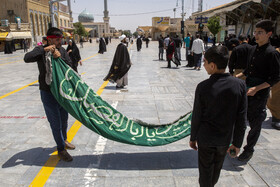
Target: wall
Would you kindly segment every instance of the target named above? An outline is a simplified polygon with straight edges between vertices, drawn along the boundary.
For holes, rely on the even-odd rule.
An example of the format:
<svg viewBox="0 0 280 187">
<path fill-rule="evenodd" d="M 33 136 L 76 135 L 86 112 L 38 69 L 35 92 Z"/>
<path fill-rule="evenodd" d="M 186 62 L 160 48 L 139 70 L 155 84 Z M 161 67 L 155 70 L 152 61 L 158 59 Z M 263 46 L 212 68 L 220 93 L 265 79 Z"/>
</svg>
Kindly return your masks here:
<svg viewBox="0 0 280 187">
<path fill-rule="evenodd" d="M 10 24 L 15 22 L 15 17 L 21 17 L 23 23 L 28 23 L 27 6 L 26 0 L 1 0 L 0 13 L 0 19 L 8 19 Z M 8 15 L 7 10 L 13 10 L 14 12 L 14 14 L 12 15 Z"/>
</svg>

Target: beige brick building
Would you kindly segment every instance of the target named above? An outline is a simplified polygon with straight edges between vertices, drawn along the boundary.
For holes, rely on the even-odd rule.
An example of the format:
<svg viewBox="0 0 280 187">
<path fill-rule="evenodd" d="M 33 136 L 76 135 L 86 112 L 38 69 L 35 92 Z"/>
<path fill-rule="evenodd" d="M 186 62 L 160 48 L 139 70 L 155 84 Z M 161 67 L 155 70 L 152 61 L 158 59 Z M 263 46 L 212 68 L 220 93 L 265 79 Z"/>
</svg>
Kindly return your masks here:
<svg viewBox="0 0 280 187">
<path fill-rule="evenodd" d="M 16 31 L 18 32 L 22 32 L 22 37 L 18 36 L 16 42 L 21 42 L 20 39 L 26 39 L 30 38 L 30 45 L 36 45 L 36 43 L 42 41 L 42 37 L 46 35 L 47 29 L 49 28 L 50 18 L 50 11 L 49 0 L 1 0 L 0 13 L 0 20 L 8 20 L 9 24 L 8 26 L 2 25 L 1 28 L 0 33 L 7 32 L 15 32 L 10 29 L 10 24 L 17 23 L 16 18 L 20 18 L 20 24 L 17 25 L 25 24 L 29 24 L 29 30 L 21 29 L 19 25 Z M 58 28 L 62 29 L 65 33 L 66 38 L 71 36 L 69 32 L 73 31 L 73 25 L 72 23 L 73 19 L 70 15 L 70 11 L 67 5 L 59 3 L 54 3 L 53 5 L 54 11 L 54 15 Z M 0 41 L 6 41 L 5 33 L 0 36 Z"/>
</svg>

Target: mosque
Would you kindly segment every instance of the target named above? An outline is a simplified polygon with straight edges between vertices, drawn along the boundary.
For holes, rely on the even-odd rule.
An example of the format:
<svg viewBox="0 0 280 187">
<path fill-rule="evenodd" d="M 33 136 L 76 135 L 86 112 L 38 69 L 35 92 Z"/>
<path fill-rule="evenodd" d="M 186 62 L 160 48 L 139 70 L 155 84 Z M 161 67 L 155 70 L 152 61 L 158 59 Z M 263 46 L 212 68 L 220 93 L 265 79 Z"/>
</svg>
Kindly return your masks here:
<svg viewBox="0 0 280 187">
<path fill-rule="evenodd" d="M 79 14 L 78 19 L 82 24 L 85 28 L 87 32 L 89 32 L 90 37 L 100 37 L 104 36 L 109 37 L 109 36 L 113 37 L 116 32 L 115 28 L 114 27 L 110 27 L 109 21 L 110 17 L 109 16 L 109 12 L 107 9 L 107 0 L 104 0 L 104 16 L 103 18 L 104 22 L 94 22 L 94 19 L 93 14 L 92 14 L 85 9 L 84 11 Z"/>
</svg>

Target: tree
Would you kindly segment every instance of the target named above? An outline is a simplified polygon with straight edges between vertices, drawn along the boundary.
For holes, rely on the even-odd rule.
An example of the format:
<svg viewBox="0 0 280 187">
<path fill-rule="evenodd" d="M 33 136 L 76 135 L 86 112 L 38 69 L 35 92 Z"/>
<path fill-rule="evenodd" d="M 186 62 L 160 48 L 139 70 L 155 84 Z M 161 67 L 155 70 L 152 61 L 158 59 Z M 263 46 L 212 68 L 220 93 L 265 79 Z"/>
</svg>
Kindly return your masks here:
<svg viewBox="0 0 280 187">
<path fill-rule="evenodd" d="M 74 34 L 79 34 L 77 35 L 87 37 L 89 33 L 87 31 L 86 33 L 85 27 L 80 23 L 82 22 L 77 22 L 73 24 L 75 29 L 74 32 Z"/>
<path fill-rule="evenodd" d="M 133 33 L 133 35 L 136 39 L 138 36 L 138 32 L 137 31 Z"/>
<path fill-rule="evenodd" d="M 123 34 L 127 36 L 127 37 L 131 37 L 131 31 L 129 30 L 125 30 L 121 33 Z"/>
<path fill-rule="evenodd" d="M 218 16 L 215 16 L 211 17 L 208 21 L 208 22 L 207 26 L 209 30 L 214 36 L 220 31 L 222 27 L 220 25 L 220 18 Z"/>
</svg>

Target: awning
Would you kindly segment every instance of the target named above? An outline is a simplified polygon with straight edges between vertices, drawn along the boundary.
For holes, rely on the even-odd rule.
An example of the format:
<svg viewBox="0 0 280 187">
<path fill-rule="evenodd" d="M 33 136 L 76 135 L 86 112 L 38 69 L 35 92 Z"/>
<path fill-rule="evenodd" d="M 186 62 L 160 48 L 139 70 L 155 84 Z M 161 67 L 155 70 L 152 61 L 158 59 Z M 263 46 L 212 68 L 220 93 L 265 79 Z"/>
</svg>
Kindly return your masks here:
<svg viewBox="0 0 280 187">
<path fill-rule="evenodd" d="M 92 28 L 85 28 L 86 33 L 87 32 L 89 32 L 94 29 Z"/>
<path fill-rule="evenodd" d="M 71 37 L 71 34 L 68 32 L 63 32 L 64 37 Z"/>
<path fill-rule="evenodd" d="M 218 6 L 202 12 L 197 12 L 192 14 L 192 16 L 198 16 L 202 15 L 207 17 L 211 17 L 217 14 L 225 12 L 229 12 L 242 5 L 251 2 L 259 3 L 262 1 L 260 0 L 235 0 L 235 1 L 222 5 Z"/>
<path fill-rule="evenodd" d="M 21 39 L 32 38 L 31 32 L 11 32 L 13 40 L 14 39 Z"/>
<path fill-rule="evenodd" d="M 0 32 L 0 39 L 5 40 L 7 36 L 9 33 L 10 32 Z"/>
</svg>

